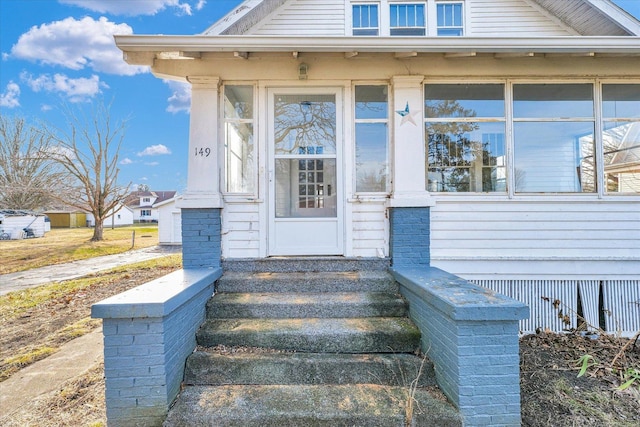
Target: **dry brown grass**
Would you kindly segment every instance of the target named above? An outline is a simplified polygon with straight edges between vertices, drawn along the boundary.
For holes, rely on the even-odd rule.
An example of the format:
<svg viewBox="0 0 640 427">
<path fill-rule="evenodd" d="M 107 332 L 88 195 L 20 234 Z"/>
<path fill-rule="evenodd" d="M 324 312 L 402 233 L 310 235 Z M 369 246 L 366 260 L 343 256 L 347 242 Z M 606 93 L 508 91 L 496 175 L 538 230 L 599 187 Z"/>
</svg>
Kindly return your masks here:
<svg viewBox="0 0 640 427">
<path fill-rule="evenodd" d="M 61 385 L 57 390 L 42 396 L 18 408 L 13 408 L 4 414 L 0 414 L 0 425 L 7 427 L 59 427 L 63 426 L 76 427 L 101 427 L 106 425 L 105 395 L 104 388 L 105 384 L 103 375 L 104 371 L 103 364 L 99 363 L 83 374 Z"/>
<path fill-rule="evenodd" d="M 131 249 L 133 232 L 135 231 L 135 249 L 156 246 L 158 242 L 158 230 L 156 225 L 140 225 L 136 226 L 122 227 L 113 229 L 105 227 L 104 234 L 104 242 L 90 242 L 93 232 L 92 228 L 60 229 L 53 229 L 45 234 L 45 237 L 20 240 L 0 240 L 0 252 L 4 255 L 0 267 L 0 274 L 6 274 L 44 266 L 63 263 L 105 255 L 121 253 Z"/>
<path fill-rule="evenodd" d="M 53 283 L 0 296 L 0 368 L 0 383 L 23 368 L 56 352 L 60 346 L 74 338 L 88 333 L 100 325 L 100 320 L 89 318 L 91 305 L 99 301 L 167 274 L 181 267 L 181 255 L 178 254 L 119 267 L 82 278 L 58 283 Z"/>
</svg>

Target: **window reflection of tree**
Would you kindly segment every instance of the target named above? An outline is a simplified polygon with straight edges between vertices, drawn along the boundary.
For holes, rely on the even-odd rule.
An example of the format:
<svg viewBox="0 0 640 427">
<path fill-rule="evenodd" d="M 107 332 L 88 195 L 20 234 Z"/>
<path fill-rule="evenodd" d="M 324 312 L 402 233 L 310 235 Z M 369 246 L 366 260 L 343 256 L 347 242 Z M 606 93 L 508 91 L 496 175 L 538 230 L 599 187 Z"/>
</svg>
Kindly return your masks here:
<svg viewBox="0 0 640 427">
<path fill-rule="evenodd" d="M 275 146 L 277 154 L 299 154 L 299 147 L 316 146 L 323 146 L 325 153 L 335 153 L 336 145 L 336 108 L 334 100 L 319 100 L 309 101 L 296 96 L 281 96 L 276 98 L 275 105 Z"/>
<path fill-rule="evenodd" d="M 495 191 L 495 167 L 498 162 L 496 154 L 491 151 L 489 141 L 479 141 L 471 139 L 470 133 L 479 129 L 480 125 L 476 122 L 470 121 L 459 121 L 455 122 L 427 122 L 426 127 L 428 138 L 429 191 L 451 191 L 458 192 L 481 191 Z M 476 112 L 471 109 L 465 109 L 457 100 L 429 100 L 425 106 L 427 118 L 469 118 L 476 117 Z M 478 165 L 481 169 L 482 188 L 475 188 L 472 182 L 472 169 Z M 439 180 L 431 179 L 435 174 L 439 175 Z"/>
</svg>

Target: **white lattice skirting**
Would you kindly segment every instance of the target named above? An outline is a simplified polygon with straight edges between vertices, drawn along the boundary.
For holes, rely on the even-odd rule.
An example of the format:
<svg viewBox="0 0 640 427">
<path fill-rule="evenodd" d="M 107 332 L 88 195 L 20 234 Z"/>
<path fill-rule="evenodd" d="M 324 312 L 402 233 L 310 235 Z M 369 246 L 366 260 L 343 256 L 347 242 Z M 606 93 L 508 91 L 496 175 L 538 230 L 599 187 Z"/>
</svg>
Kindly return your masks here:
<svg viewBox="0 0 640 427">
<path fill-rule="evenodd" d="M 472 280 L 472 282 L 525 303 L 530 307 L 530 318 L 520 322 L 521 333 L 534 333 L 537 328 L 558 332 L 578 326 L 578 305 L 581 305 L 582 315 L 588 324 L 594 327 L 599 327 L 610 333 L 631 336 L 640 329 L 640 280 Z"/>
</svg>

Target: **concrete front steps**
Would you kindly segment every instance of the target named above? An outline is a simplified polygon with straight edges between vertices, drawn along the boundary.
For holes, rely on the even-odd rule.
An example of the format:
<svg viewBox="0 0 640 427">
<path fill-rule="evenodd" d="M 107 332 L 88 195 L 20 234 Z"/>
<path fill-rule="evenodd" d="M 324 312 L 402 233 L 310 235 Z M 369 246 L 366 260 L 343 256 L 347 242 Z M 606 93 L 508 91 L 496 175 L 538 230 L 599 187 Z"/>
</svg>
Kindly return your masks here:
<svg viewBox="0 0 640 427">
<path fill-rule="evenodd" d="M 420 339 L 420 332 L 407 317 L 407 305 L 398 293 L 397 285 L 387 272 L 385 260 L 348 260 L 337 258 L 301 258 L 249 261 L 225 262 L 225 275 L 217 282 L 216 294 L 207 304 L 207 319 L 196 335 L 200 349 L 188 358 L 185 371 L 184 387 L 165 422 L 165 426 L 275 427 L 338 426 L 397 427 L 416 426 L 461 426 L 460 416 L 452 406 L 434 397 L 435 379 L 432 363 L 415 355 Z"/>
</svg>

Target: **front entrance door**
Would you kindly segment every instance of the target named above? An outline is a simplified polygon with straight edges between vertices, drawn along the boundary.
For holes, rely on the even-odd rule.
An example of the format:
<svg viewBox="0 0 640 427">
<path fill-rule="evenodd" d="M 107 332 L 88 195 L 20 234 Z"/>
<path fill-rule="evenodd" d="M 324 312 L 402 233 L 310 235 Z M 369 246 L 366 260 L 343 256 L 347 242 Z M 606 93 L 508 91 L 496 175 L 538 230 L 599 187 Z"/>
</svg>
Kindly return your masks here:
<svg viewBox="0 0 640 427">
<path fill-rule="evenodd" d="M 269 145 L 269 216 L 270 220 L 269 235 L 269 255 L 343 255 L 342 180 L 341 154 L 342 150 L 341 98 L 339 89 L 272 89 L 269 93 L 270 108 Z"/>
</svg>

